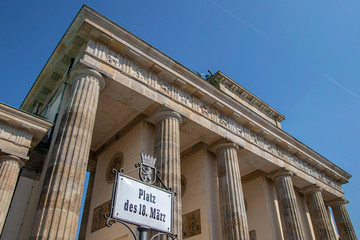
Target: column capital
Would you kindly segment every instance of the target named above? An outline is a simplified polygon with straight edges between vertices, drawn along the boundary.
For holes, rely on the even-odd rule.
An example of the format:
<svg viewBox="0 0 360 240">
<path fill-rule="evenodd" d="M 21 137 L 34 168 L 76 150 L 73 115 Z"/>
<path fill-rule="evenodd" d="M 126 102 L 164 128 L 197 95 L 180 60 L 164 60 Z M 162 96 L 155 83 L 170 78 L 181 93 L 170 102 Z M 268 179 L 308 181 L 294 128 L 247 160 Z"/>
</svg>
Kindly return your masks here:
<svg viewBox="0 0 360 240">
<path fill-rule="evenodd" d="M 315 192 L 322 192 L 322 188 L 321 188 L 315 184 L 313 185 L 312 185 L 302 188 L 301 191 L 303 194 L 307 195 L 311 194 Z"/>
<path fill-rule="evenodd" d="M 151 118 L 153 118 L 155 123 L 166 118 L 173 118 L 177 120 L 178 120 L 180 126 L 182 122 L 182 118 L 181 115 L 177 112 L 173 110 L 162 108 L 159 109 L 159 110 L 155 112 Z"/>
<path fill-rule="evenodd" d="M 273 181 L 279 178 L 279 177 L 283 177 L 287 176 L 291 177 L 294 176 L 294 173 L 293 173 L 289 170 L 284 167 L 285 168 L 283 168 L 276 170 L 268 175 L 268 177 L 272 179 Z"/>
<path fill-rule="evenodd" d="M 73 79 L 79 76 L 91 76 L 97 79 L 99 83 L 99 90 L 102 90 L 105 86 L 106 82 L 102 75 L 97 71 L 94 69 L 84 66 L 80 66 L 76 66 L 72 71 L 71 70 L 70 77 L 72 83 Z"/>
<path fill-rule="evenodd" d="M 20 169 L 21 168 L 25 165 L 25 161 L 22 159 L 16 156 L 12 155 L 4 154 L 6 155 L 0 155 L 0 165 L 2 162 L 9 161 L 16 161 L 19 165 Z"/>
<path fill-rule="evenodd" d="M 236 144 L 230 141 L 226 140 L 222 140 L 220 141 L 215 143 L 210 146 L 209 150 L 214 153 L 216 154 L 221 150 L 225 148 L 234 148 L 235 150 L 239 150 L 239 146 Z"/>
<path fill-rule="evenodd" d="M 348 203 L 349 203 L 349 201 L 342 197 L 338 197 L 338 198 L 333 199 L 327 202 L 327 203 L 330 207 L 334 207 L 340 205 L 344 205 Z"/>
</svg>

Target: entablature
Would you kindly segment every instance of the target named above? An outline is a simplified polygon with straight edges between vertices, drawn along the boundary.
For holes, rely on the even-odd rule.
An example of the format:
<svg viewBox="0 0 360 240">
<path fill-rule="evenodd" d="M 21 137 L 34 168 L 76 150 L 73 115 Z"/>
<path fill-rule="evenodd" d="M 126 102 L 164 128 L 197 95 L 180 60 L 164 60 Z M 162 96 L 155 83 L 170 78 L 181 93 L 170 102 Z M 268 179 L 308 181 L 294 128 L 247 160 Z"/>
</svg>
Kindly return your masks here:
<svg viewBox="0 0 360 240">
<path fill-rule="evenodd" d="M 204 94 L 199 97 L 186 91 L 190 87 L 180 87 L 185 84 L 174 84 L 163 77 L 155 73 L 150 68 L 146 69 L 131 60 L 125 56 L 121 55 L 97 42 L 89 41 L 84 51 L 83 61 L 90 63 L 105 74 L 114 74 L 113 71 L 107 72 L 108 66 L 112 66 L 124 74 L 141 82 L 176 101 L 188 108 L 208 119 L 218 124 L 222 127 L 251 143 L 279 158 L 300 170 L 312 176 L 339 191 L 341 191 L 340 185 L 344 178 L 340 173 L 328 169 L 327 166 L 318 161 L 300 148 L 301 147 L 306 150 L 300 143 L 280 129 L 275 126 L 265 119 L 259 117 L 247 108 L 243 108 L 249 112 L 241 111 L 241 104 L 229 98 L 232 102 L 225 102 L 226 98 L 223 93 L 216 92 L 224 97 L 217 97 L 199 86 L 193 85 L 191 86 Z M 170 78 L 173 79 L 180 79 L 180 76 Z M 180 82 L 189 82 L 184 79 Z M 274 129 L 268 129 L 269 125 Z M 286 138 L 290 139 L 289 142 Z"/>
<path fill-rule="evenodd" d="M 174 60 L 145 42 L 88 7 L 84 6 L 66 33 L 47 63 L 23 104 L 22 108 L 27 110 L 38 97 L 55 73 L 59 74 L 60 78 L 64 79 L 72 64 L 72 60 L 63 65 L 68 68 L 61 67 L 62 61 L 67 56 L 71 59 L 76 58 L 85 62 L 99 62 L 92 65 L 99 64 L 98 70 L 109 77 L 113 77 L 116 70 L 150 87 L 160 93 L 172 99 L 186 108 L 219 125 L 224 129 L 299 169 L 340 191 L 340 185 L 347 182 L 351 176 L 335 165 L 282 130 L 274 121 L 282 122 L 284 117 L 259 99 L 221 73 L 214 75 L 214 79 L 220 77 L 222 84 L 226 83 L 230 88 L 241 90 L 240 97 L 245 92 L 249 103 L 255 105 L 258 110 L 266 115 L 260 114 L 232 96 L 217 88 Z M 46 97 L 41 98 L 45 103 L 51 99 L 51 92 Z M 49 91 L 53 92 L 57 85 L 53 84 Z M 62 69 L 60 73 L 56 69 Z"/>
<path fill-rule="evenodd" d="M 27 160 L 28 158 L 27 156 L 29 149 L 34 148 L 46 134 L 53 124 L 45 120 L 31 115 L 22 111 L 1 103 L 0 104 L 0 141 L 1 143 L 0 152 L 11 154 Z"/>
</svg>

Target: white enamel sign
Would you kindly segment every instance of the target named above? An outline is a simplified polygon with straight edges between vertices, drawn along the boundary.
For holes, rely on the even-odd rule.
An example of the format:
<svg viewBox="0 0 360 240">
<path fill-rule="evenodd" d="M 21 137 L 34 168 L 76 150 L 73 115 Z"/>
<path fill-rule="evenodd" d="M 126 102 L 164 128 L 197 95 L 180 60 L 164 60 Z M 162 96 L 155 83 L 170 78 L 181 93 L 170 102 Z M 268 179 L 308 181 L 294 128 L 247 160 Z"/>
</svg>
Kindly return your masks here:
<svg viewBox="0 0 360 240">
<path fill-rule="evenodd" d="M 138 225 L 144 225 L 149 227 L 149 228 L 163 232 L 172 233 L 172 224 L 173 194 L 160 188 L 146 184 L 137 180 L 118 173 L 114 197 L 113 206 L 112 218 Z"/>
</svg>

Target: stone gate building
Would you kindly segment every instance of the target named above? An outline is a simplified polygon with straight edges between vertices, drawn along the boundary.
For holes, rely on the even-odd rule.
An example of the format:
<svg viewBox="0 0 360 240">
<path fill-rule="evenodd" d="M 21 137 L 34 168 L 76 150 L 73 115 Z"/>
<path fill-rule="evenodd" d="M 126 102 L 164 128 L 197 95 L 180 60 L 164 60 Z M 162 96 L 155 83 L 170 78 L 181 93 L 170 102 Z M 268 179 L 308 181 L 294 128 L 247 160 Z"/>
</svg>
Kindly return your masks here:
<svg viewBox="0 0 360 240">
<path fill-rule="evenodd" d="M 156 156 L 158 166 L 166 183 L 177 193 L 174 205 L 174 231 L 178 238 L 223 240 L 254 239 L 262 240 L 296 239 L 357 239 L 346 208 L 346 201 L 341 185 L 347 183 L 352 176 L 281 129 L 281 122 L 286 118 L 280 113 L 221 72 L 217 73 L 205 80 L 163 53 L 85 5 L 75 18 L 51 56 L 21 106 L 21 111 L 0 104 L 0 218 L 2 239 L 75 239 L 86 172 L 90 174 L 79 238 L 92 240 L 103 239 L 131 240 L 132 236 L 121 224 L 105 227 L 104 213 L 109 211 L 113 180 L 112 168 L 132 169 L 141 152 Z"/>
</svg>

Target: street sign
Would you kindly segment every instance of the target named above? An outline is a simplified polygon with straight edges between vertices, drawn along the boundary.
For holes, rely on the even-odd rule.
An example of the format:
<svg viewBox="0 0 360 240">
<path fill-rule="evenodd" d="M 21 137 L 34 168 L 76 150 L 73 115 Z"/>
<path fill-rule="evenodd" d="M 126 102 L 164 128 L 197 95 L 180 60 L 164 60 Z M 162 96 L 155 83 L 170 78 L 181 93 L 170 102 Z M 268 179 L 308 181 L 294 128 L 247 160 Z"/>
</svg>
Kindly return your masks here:
<svg viewBox="0 0 360 240">
<path fill-rule="evenodd" d="M 112 218 L 118 220 L 138 225 L 143 225 L 148 227 L 151 229 L 167 233 L 173 233 L 173 193 L 157 187 L 148 184 L 119 173 L 115 173 L 117 174 L 115 183 L 113 205 Z"/>
<path fill-rule="evenodd" d="M 149 229 L 159 231 L 149 239 L 152 240 L 164 234 L 173 240 L 178 236 L 173 234 L 173 208 L 174 194 L 171 190 L 163 181 L 160 176 L 160 172 L 155 168 L 156 158 L 145 153 L 141 153 L 141 163 L 136 163 L 134 169 L 127 172 L 123 169 L 117 170 L 116 168 L 112 170 L 115 175 L 110 210 L 110 214 L 105 212 L 104 216 L 107 220 L 106 224 L 110 227 L 113 223 L 118 222 L 128 228 L 135 240 L 147 240 Z M 124 174 L 132 172 L 135 170 L 139 171 L 139 180 L 133 178 Z M 133 229 L 126 223 L 130 223 L 138 226 L 139 238 Z M 152 186 L 157 180 L 163 188 Z"/>
</svg>

